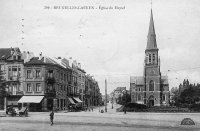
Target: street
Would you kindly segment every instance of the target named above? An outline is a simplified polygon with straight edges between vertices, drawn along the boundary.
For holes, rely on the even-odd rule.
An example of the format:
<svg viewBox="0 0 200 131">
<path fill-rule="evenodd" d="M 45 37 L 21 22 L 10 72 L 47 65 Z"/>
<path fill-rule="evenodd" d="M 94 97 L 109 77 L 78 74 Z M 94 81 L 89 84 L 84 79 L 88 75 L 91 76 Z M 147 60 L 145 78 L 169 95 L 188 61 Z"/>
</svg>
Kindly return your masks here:
<svg viewBox="0 0 200 131">
<path fill-rule="evenodd" d="M 100 113 L 99 108 L 95 108 L 93 112 L 69 112 L 67 113 L 63 112 L 59 112 L 55 113 L 54 125 L 51 127 L 49 117 L 49 112 L 29 112 L 29 117 L 9 117 L 11 116 L 4 117 L 0 117 L 0 130 L 3 131 L 48 131 L 60 131 L 64 130 L 71 131 L 111 131 L 119 131 L 123 130 L 130 131 L 155 131 L 160 130 L 165 131 L 192 130 L 196 130 L 196 131 L 200 130 L 200 114 L 196 113 L 156 113 L 142 113 L 128 112 L 125 114 L 122 112 L 117 112 L 115 111 L 118 105 L 114 105 L 114 109 L 111 109 L 111 105 L 108 105 L 108 113 Z M 184 125 L 180 125 L 182 118 L 189 118 L 193 119 L 196 125 L 190 125 L 188 126 Z M 103 107 L 100 108 L 103 109 Z"/>
</svg>

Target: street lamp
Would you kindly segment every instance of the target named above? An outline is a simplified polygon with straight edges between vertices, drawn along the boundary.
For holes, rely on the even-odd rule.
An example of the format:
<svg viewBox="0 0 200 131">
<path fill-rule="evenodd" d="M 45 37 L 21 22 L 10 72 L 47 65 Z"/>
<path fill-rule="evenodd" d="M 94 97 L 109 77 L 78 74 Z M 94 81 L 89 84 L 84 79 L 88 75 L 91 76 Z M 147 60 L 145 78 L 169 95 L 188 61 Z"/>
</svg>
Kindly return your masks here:
<svg viewBox="0 0 200 131">
<path fill-rule="evenodd" d="M 112 110 L 113 108 L 113 94 L 112 96 Z"/>
</svg>

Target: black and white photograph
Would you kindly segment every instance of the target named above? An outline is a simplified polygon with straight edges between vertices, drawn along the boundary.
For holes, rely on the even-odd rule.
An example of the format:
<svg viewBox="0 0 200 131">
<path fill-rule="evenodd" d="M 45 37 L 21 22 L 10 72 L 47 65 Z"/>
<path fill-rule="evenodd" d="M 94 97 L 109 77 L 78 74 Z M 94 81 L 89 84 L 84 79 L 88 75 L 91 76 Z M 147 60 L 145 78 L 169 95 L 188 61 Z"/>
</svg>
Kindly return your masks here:
<svg viewBox="0 0 200 131">
<path fill-rule="evenodd" d="M 0 0 L 0 131 L 183 131 L 200 131 L 200 126 L 200 7 L 200 0 Z"/>
</svg>

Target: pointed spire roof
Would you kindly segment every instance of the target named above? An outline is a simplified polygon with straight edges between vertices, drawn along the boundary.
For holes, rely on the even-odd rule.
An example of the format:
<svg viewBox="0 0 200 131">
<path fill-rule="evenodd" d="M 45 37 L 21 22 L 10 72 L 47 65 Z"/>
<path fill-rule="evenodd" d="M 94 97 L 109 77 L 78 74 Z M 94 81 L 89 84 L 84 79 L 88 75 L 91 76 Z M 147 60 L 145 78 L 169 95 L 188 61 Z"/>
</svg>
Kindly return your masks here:
<svg viewBox="0 0 200 131">
<path fill-rule="evenodd" d="M 152 8 L 151 10 L 151 14 L 149 28 L 148 36 L 147 45 L 147 49 L 146 47 L 147 51 L 149 49 L 157 49 L 157 46 L 156 37 L 154 25 L 153 17 Z"/>
</svg>

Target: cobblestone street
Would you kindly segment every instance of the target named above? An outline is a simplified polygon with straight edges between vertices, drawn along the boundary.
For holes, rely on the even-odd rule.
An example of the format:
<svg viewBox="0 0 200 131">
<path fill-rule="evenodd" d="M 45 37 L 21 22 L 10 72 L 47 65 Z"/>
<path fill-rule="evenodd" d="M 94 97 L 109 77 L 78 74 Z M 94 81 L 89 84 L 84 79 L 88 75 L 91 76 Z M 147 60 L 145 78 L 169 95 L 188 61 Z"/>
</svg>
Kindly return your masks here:
<svg viewBox="0 0 200 131">
<path fill-rule="evenodd" d="M 30 112 L 28 117 L 0 117 L 0 130 L 5 131 L 9 130 L 18 131 L 25 130 L 34 131 L 55 130 L 63 130 L 74 131 L 78 130 L 85 131 L 91 130 L 92 131 L 116 131 L 125 130 L 129 131 L 136 130 L 140 131 L 147 130 L 149 131 L 164 130 L 168 131 L 173 130 L 196 130 L 196 131 L 200 130 L 200 114 L 196 113 L 185 113 L 187 114 L 179 113 L 129 113 L 125 114 L 122 112 L 115 112 L 117 106 L 119 105 L 114 105 L 114 109 L 111 109 L 111 107 L 109 104 L 107 113 L 99 113 L 99 108 L 95 108 L 93 112 L 70 112 L 66 113 L 62 112 L 55 113 L 54 125 L 52 126 L 50 125 L 49 116 L 49 112 Z M 196 125 L 192 126 L 186 126 L 180 125 L 182 119 L 188 117 L 193 119 Z M 100 108 L 103 109 L 103 107 Z"/>
</svg>

